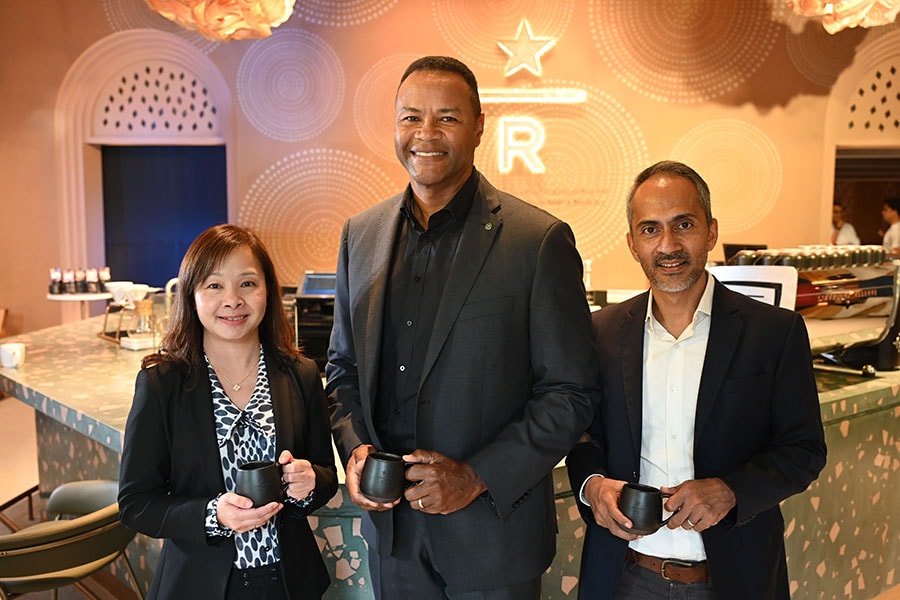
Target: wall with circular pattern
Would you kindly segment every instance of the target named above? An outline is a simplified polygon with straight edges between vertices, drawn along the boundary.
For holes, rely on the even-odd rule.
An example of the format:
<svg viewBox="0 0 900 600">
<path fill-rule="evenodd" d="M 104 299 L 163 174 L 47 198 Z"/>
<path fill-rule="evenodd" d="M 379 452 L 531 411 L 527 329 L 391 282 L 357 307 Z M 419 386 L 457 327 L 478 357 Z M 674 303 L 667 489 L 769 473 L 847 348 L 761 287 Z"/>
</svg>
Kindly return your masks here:
<svg viewBox="0 0 900 600">
<path fill-rule="evenodd" d="M 279 247 L 283 272 L 293 278 L 301 269 L 333 270 L 339 224 L 351 214 L 403 189 L 408 179 L 393 152 L 394 98 L 401 73 L 412 60 L 426 54 L 447 54 L 467 62 L 478 78 L 487 120 L 476 166 L 496 185 L 559 216 L 572 224 L 583 257 L 593 259 L 593 284 L 604 287 L 642 287 L 646 281 L 624 245 L 624 197 L 635 174 L 654 161 L 672 158 L 690 163 L 710 182 L 721 238 L 788 246 L 826 241 L 831 196 L 824 128 L 831 86 L 852 66 L 855 55 L 881 38 L 900 36 L 899 26 L 827 34 L 816 22 L 795 15 L 783 1 L 683 0 L 674 4 L 612 0 L 495 0 L 313 0 L 295 3 L 293 16 L 267 39 L 212 43 L 179 28 L 148 10 L 142 0 L 102 0 L 102 13 L 112 31 L 151 27 L 174 31 L 212 59 L 234 87 L 236 142 L 235 147 L 238 219 L 263 228 L 263 238 Z M 878 145 L 900 145 L 892 96 L 865 119 L 861 115 L 881 100 L 871 85 L 894 85 L 892 73 L 871 69 L 859 78 L 860 95 L 845 105 L 839 127 L 870 128 Z M 505 132 L 517 123 L 543 144 L 533 152 L 543 171 L 512 155 Z M 332 193 L 316 174 L 323 172 L 351 182 L 331 181 Z"/>
</svg>

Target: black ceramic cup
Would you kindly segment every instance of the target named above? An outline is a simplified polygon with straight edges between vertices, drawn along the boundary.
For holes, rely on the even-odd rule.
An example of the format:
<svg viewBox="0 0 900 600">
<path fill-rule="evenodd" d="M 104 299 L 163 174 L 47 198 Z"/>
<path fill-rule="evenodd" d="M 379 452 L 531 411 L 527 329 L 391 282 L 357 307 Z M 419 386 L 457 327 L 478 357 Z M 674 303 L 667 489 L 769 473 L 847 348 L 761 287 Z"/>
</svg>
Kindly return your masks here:
<svg viewBox="0 0 900 600">
<path fill-rule="evenodd" d="M 360 492 L 374 502 L 385 503 L 390 503 L 401 497 L 406 486 L 405 473 L 406 464 L 399 455 L 383 452 L 372 452 L 367 456 L 362 470 L 360 482 Z"/>
<path fill-rule="evenodd" d="M 273 461 L 252 461 L 239 466 L 237 471 L 236 488 L 236 494 L 250 498 L 253 502 L 253 508 L 259 507 L 274 501 L 282 501 L 283 493 L 280 466 Z"/>
<path fill-rule="evenodd" d="M 650 535 L 667 524 L 672 515 L 663 520 L 663 501 L 672 495 L 661 492 L 658 488 L 635 483 L 628 483 L 623 487 L 618 503 L 619 509 L 632 521 L 632 528 L 626 530 L 635 535 Z"/>
</svg>

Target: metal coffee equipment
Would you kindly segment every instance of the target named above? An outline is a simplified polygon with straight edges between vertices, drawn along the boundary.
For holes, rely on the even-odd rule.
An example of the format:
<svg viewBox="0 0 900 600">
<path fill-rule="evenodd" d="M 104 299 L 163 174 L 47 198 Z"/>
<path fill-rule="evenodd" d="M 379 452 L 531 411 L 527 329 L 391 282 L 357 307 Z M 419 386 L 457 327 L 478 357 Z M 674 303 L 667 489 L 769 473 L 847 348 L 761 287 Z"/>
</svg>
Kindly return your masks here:
<svg viewBox="0 0 900 600">
<path fill-rule="evenodd" d="M 881 246 L 799 246 L 801 247 L 739 252 L 729 260 L 728 265 L 778 265 L 795 267 L 797 271 L 797 290 L 794 310 L 803 316 L 809 334 L 812 353 L 840 365 L 858 368 L 873 365 L 879 370 L 895 369 L 898 363 L 898 331 L 896 319 L 900 285 L 898 281 L 898 261 L 891 261 Z"/>
</svg>

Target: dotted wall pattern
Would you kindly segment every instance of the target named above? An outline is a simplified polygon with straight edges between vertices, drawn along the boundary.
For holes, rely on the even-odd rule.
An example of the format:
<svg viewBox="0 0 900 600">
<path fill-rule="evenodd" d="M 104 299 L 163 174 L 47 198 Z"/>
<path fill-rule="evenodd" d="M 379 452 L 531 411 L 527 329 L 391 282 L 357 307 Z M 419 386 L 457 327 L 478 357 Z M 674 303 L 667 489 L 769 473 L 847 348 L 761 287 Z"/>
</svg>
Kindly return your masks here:
<svg viewBox="0 0 900 600">
<path fill-rule="evenodd" d="M 509 58 L 497 45 L 497 41 L 513 38 L 523 17 L 528 19 L 536 36 L 557 38 L 562 37 L 571 19 L 574 7 L 574 0 L 559 0 L 552 2 L 540 0 L 506 0 L 501 2 L 461 3 L 456 0 L 432 0 L 432 13 L 434 21 L 444 40 L 452 50 L 451 54 L 459 58 L 471 68 L 502 69 Z M 552 61 L 551 55 L 543 57 L 544 63 Z"/>
<path fill-rule="evenodd" d="M 621 103 L 607 93 L 580 82 L 546 80 L 546 86 L 580 89 L 587 92 L 586 102 L 576 104 L 530 104 L 490 105 L 486 116 L 485 131 L 476 161 L 478 167 L 494 185 L 548 211 L 570 224 L 575 232 L 580 252 L 584 258 L 599 258 L 624 241 L 626 228 L 624 201 L 632 178 L 648 164 L 648 152 L 644 135 L 634 118 Z M 536 153 L 546 168 L 544 173 L 527 175 L 527 168 L 522 159 L 514 159 L 511 172 L 500 174 L 499 163 L 501 148 L 497 133 L 500 117 L 526 114 L 541 123 L 545 133 L 544 146 Z"/>
<path fill-rule="evenodd" d="M 783 172 L 781 156 L 774 142 L 758 127 L 742 121 L 730 119 L 721 119 L 707 122 L 689 131 L 674 147 L 671 155 L 673 160 L 681 161 L 695 169 L 707 182 L 711 191 L 713 214 L 719 221 L 719 236 L 744 231 L 759 223 L 771 213 L 782 188 Z"/>
<path fill-rule="evenodd" d="M 395 6 L 399 0 L 301 0 L 295 3 L 294 15 L 312 24 L 336 27 L 359 25 L 369 22 L 377 18 Z"/>
<path fill-rule="evenodd" d="M 103 9 L 110 27 L 115 31 L 121 31 L 144 28 L 155 29 L 174 34 L 184 39 L 196 47 L 204 54 L 208 54 L 217 48 L 219 43 L 205 38 L 195 31 L 188 30 L 163 17 L 151 9 L 144 1 L 126 0 L 103 0 Z"/>
<path fill-rule="evenodd" d="M 345 90 L 344 68 L 336 52 L 323 38 L 309 32 L 293 29 L 280 29 L 269 38 L 253 43 L 242 59 L 238 69 L 236 86 L 238 102 L 247 120 L 263 135 L 279 141 L 294 142 L 310 139 L 328 128 L 340 112 Z"/>
<path fill-rule="evenodd" d="M 856 135 L 864 132 L 876 139 L 896 139 L 900 132 L 900 62 L 899 58 L 872 70 L 867 76 L 862 79 L 856 92 L 850 99 L 845 112 L 845 127 Z"/>
<path fill-rule="evenodd" d="M 388 160 L 396 159 L 393 144 L 395 110 L 394 101 L 401 76 L 409 64 L 421 56 L 417 54 L 395 54 L 380 60 L 367 70 L 360 80 L 353 100 L 353 117 L 358 134 L 368 150 L 379 157 Z"/>
<path fill-rule="evenodd" d="M 793 65 L 804 78 L 818 85 L 830 87 L 851 61 L 861 40 L 867 34 L 865 29 L 854 29 L 846 30 L 837 35 L 831 35 L 817 22 L 791 12 L 788 18 L 791 32 L 785 37 L 788 54 Z"/>
<path fill-rule="evenodd" d="M 716 98 L 732 90 L 755 73 L 770 54 L 777 39 L 780 27 L 773 18 L 773 9 L 768 2 L 748 2 L 741 0 L 686 0 L 673 4 L 666 10 L 662 4 L 629 0 L 589 0 L 589 24 L 596 47 L 601 57 L 619 80 L 636 92 L 661 102 L 674 103 L 698 103 Z"/>
<path fill-rule="evenodd" d="M 304 270 L 333 271 L 336 265 L 341 228 L 348 217 L 402 190 L 382 170 L 364 158 L 341 150 L 325 149 L 311 149 L 289 155 L 268 168 L 255 181 L 241 203 L 237 222 L 256 231 L 265 242 L 279 270 L 279 279 L 286 285 L 299 282 Z"/>
<path fill-rule="evenodd" d="M 128 71 L 109 81 L 100 94 L 92 116 L 92 135 L 99 137 L 141 136 L 186 137 L 219 137 L 223 135 L 217 108 L 207 88 L 198 77 L 180 67 L 163 62 L 153 62 L 136 69 Z"/>
</svg>

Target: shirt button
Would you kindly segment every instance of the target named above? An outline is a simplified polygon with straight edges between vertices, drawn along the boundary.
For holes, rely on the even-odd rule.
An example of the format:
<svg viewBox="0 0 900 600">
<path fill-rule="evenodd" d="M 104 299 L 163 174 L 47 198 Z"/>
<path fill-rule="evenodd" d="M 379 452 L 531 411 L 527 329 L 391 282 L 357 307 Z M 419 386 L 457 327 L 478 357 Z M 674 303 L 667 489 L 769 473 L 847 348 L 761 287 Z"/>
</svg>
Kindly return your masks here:
<svg viewBox="0 0 900 600">
<path fill-rule="evenodd" d="M 401 372 L 405 372 L 406 368 L 406 366 L 404 365 L 400 365 L 399 369 Z"/>
<path fill-rule="evenodd" d="M 401 411 L 399 408 L 397 409 L 395 409 L 394 412 L 395 415 L 400 415 Z"/>
<path fill-rule="evenodd" d="M 418 283 L 419 282 L 421 281 L 421 277 L 419 276 L 415 276 L 414 279 L 414 281 Z"/>
<path fill-rule="evenodd" d="M 407 320 L 406 322 L 406 326 L 409 327 L 411 327 L 413 323 L 411 320 Z"/>
</svg>

